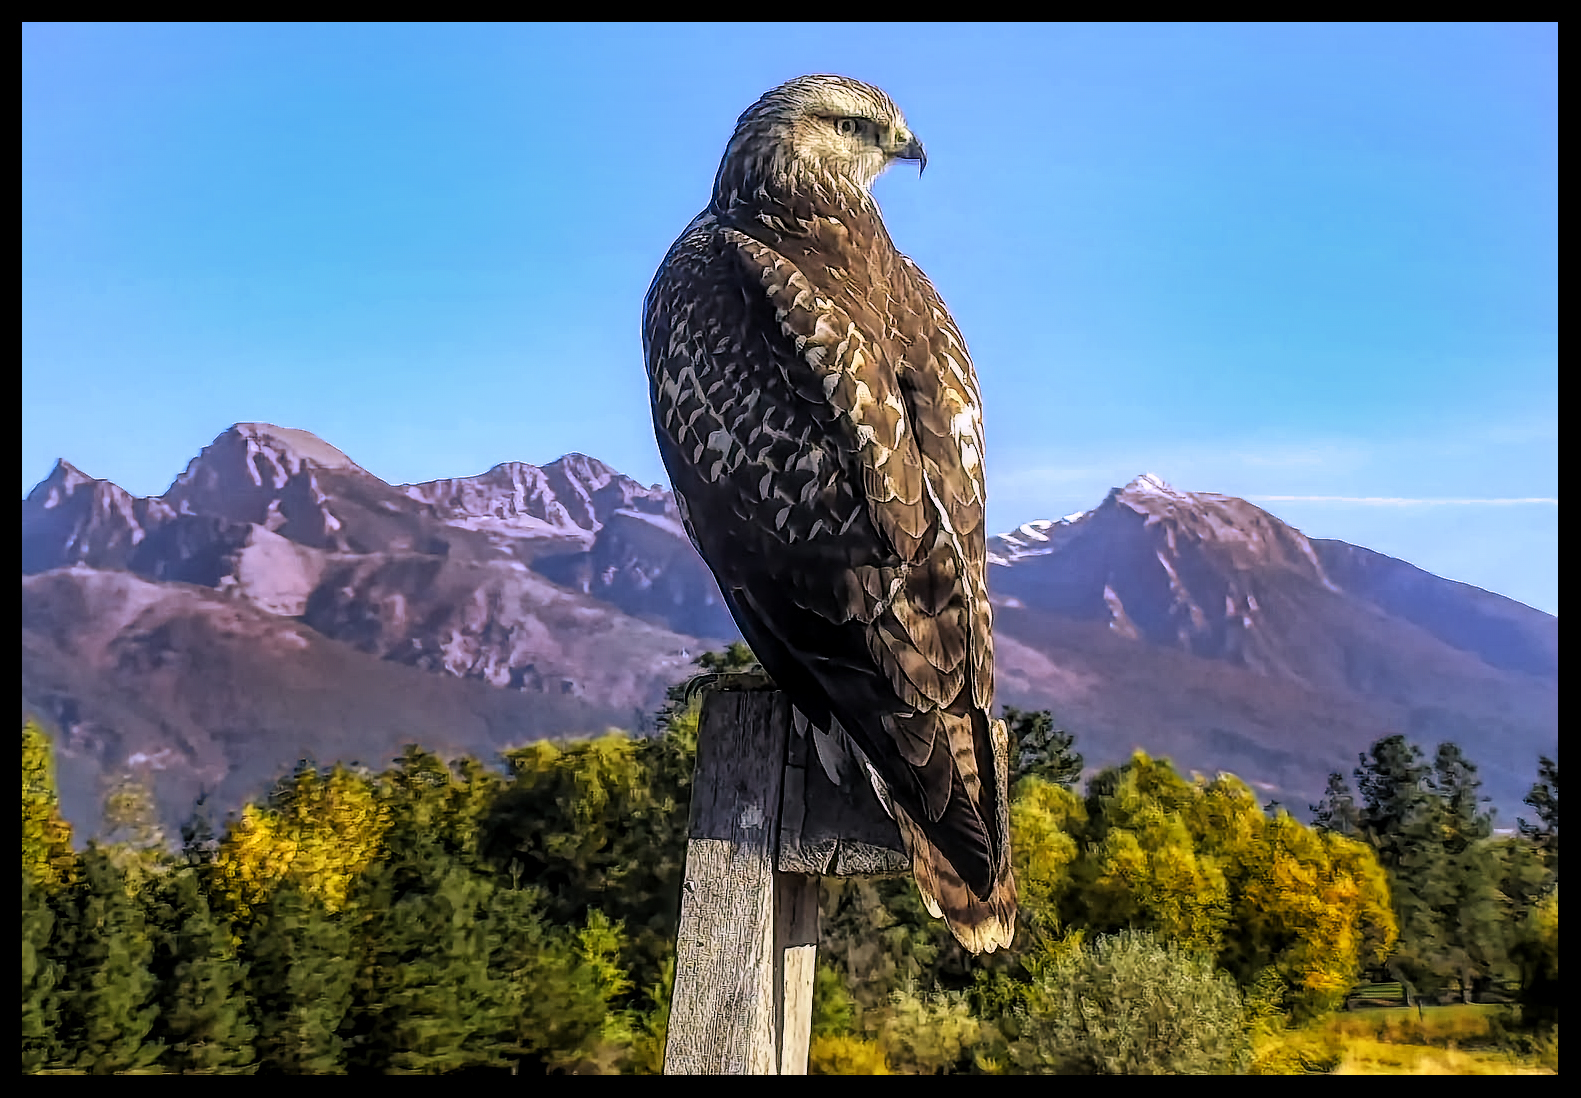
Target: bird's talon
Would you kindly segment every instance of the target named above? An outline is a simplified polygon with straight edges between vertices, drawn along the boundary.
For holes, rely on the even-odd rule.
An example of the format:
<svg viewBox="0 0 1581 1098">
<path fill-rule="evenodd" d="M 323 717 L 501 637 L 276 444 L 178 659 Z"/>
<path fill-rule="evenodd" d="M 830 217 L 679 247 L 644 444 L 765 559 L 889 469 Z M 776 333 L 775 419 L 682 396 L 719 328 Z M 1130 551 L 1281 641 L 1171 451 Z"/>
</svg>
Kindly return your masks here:
<svg viewBox="0 0 1581 1098">
<path fill-rule="evenodd" d="M 773 679 L 762 671 L 709 673 L 695 676 L 687 682 L 684 688 L 684 698 L 688 702 L 706 692 L 747 692 L 777 689 Z"/>
</svg>

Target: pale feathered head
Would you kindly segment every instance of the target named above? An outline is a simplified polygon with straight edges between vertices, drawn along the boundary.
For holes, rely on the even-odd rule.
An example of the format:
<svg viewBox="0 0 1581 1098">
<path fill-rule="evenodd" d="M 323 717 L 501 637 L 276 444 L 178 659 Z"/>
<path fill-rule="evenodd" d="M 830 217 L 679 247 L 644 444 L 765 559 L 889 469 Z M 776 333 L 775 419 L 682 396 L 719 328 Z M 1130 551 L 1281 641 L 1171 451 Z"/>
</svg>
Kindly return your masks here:
<svg viewBox="0 0 1581 1098">
<path fill-rule="evenodd" d="M 917 161 L 920 169 L 927 163 L 923 148 L 893 101 L 881 90 L 851 78 L 834 75 L 811 75 L 796 78 L 766 93 L 740 116 L 716 177 L 713 201 L 719 206 L 750 199 L 757 190 L 800 189 L 818 182 L 868 191 L 875 179 L 895 160 Z"/>
</svg>

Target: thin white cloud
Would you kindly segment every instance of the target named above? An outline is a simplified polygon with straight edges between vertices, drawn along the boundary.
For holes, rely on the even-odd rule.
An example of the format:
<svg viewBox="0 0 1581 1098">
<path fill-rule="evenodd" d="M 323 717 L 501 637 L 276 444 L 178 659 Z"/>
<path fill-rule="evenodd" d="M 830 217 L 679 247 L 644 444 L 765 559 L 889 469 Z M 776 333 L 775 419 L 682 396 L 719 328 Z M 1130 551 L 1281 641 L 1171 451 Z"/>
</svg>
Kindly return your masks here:
<svg viewBox="0 0 1581 1098">
<path fill-rule="evenodd" d="M 1557 497 L 1467 498 L 1436 498 L 1368 497 L 1313 495 L 1253 495 L 1245 497 L 1251 502 L 1328 502 L 1380 506 L 1452 505 L 1458 506 L 1475 505 L 1547 505 L 1558 506 Z"/>
</svg>

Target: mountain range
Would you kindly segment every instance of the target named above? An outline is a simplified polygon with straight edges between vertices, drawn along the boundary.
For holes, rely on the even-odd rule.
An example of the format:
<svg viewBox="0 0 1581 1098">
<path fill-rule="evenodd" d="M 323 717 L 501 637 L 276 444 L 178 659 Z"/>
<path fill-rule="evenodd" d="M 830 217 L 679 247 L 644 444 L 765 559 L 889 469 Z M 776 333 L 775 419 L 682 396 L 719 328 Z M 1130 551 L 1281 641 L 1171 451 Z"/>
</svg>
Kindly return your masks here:
<svg viewBox="0 0 1581 1098">
<path fill-rule="evenodd" d="M 683 532 L 672 496 L 577 453 L 542 467 L 509 461 L 478 476 L 391 486 L 309 432 L 243 422 L 218 435 L 160 497 L 138 498 L 63 461 L 23 500 L 23 707 L 55 732 L 64 811 L 83 834 L 94 831 L 105 784 L 129 769 L 148 775 L 171 827 L 202 797 L 221 814 L 256 796 L 300 758 L 384 765 L 407 742 L 484 756 L 538 737 L 596 732 L 611 726 L 647 732 L 667 686 L 688 676 L 695 656 L 738 637 L 712 577 Z M 1454 739 L 1480 767 L 1486 791 L 1509 823 L 1544 754 L 1557 757 L 1557 617 L 1348 543 L 1313 539 L 1238 498 L 1179 490 L 1144 474 L 1079 515 L 1028 523 L 989 542 L 999 702 L 1053 710 L 1092 766 L 1122 761 L 1135 747 L 1172 758 L 1183 770 L 1232 771 L 1298 813 L 1320 796 L 1329 770 L 1348 772 L 1371 741 L 1398 731 L 1425 745 Z"/>
</svg>

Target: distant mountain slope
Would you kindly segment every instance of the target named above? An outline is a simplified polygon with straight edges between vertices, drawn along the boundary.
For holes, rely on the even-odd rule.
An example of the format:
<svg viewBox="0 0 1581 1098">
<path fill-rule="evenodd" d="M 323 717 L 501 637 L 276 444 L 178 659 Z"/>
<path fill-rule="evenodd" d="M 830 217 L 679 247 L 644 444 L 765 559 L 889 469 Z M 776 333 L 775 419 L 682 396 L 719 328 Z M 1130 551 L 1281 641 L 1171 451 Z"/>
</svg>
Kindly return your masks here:
<svg viewBox="0 0 1581 1098">
<path fill-rule="evenodd" d="M 1115 753 L 1124 741 L 1174 756 L 1182 766 L 1235 771 L 1298 808 L 1317 798 L 1329 768 L 1349 773 L 1359 752 L 1378 736 L 1402 732 L 1428 745 L 1450 738 L 1464 745 L 1508 818 L 1535 777 L 1537 755 L 1557 750 L 1557 619 L 1515 602 L 1340 541 L 1313 541 L 1251 503 L 1217 494 L 1181 492 L 1145 474 L 1111 493 L 1096 509 L 1056 521 L 1030 523 L 991 542 L 990 588 L 996 601 L 1003 701 L 1054 708 L 1072 726 Z"/>
<path fill-rule="evenodd" d="M 561 732 L 599 733 L 610 725 L 630 726 L 633 710 L 568 694 L 498 689 L 483 681 L 417 673 L 324 637 L 299 621 L 267 613 L 242 600 L 189 584 L 152 582 L 128 573 L 78 569 L 52 571 L 23 578 L 23 701 L 57 730 L 65 812 L 76 824 L 91 829 L 97 819 L 99 780 L 126 765 L 151 772 L 170 826 L 176 825 L 202 789 L 214 792 L 213 804 L 232 807 L 267 790 L 270 782 L 297 759 L 357 760 L 380 767 L 408 742 L 488 757 L 500 748 Z"/>
<path fill-rule="evenodd" d="M 85 818 L 97 800 L 92 781 L 136 757 L 159 772 L 173 818 L 185 793 L 204 783 L 238 794 L 305 754 L 338 759 L 350 748 L 379 764 L 412 737 L 486 755 L 510 742 L 649 722 L 668 685 L 686 676 L 697 654 L 736 636 L 710 575 L 685 538 L 667 492 L 642 486 L 590 458 L 572 454 L 544 468 L 509 462 L 478 476 L 407 486 L 389 486 L 311 434 L 260 424 L 237 424 L 204 450 L 161 498 L 138 499 L 63 462 L 23 501 L 24 702 L 54 722 L 83 787 L 68 809 Z M 124 621 L 107 607 L 140 607 Z"/>
<path fill-rule="evenodd" d="M 90 819 L 102 776 L 130 765 L 155 771 L 168 815 L 177 820 L 199 786 L 218 787 L 227 808 L 304 754 L 382 763 L 410 739 L 481 753 L 537 736 L 642 725 L 697 654 L 737 635 L 714 582 L 683 532 L 671 496 L 576 453 L 541 468 L 511 461 L 476 476 L 401 486 L 385 484 L 328 443 L 304 432 L 249 422 L 224 431 L 159 498 L 136 498 L 63 462 L 23 501 L 23 700 L 60 731 L 70 815 Z M 1344 542 L 1311 540 L 1263 510 L 1231 496 L 1183 492 L 1143 475 L 1081 514 L 1030 523 L 990 541 L 990 587 L 996 608 L 999 701 L 1054 709 L 1092 765 L 1118 761 L 1138 745 L 1189 768 L 1235 771 L 1299 812 L 1320 794 L 1329 769 L 1348 771 L 1371 740 L 1399 730 L 1426 743 L 1455 738 L 1482 768 L 1489 792 L 1509 817 L 1535 775 L 1537 753 L 1557 753 L 1557 618 Z"/>
</svg>

